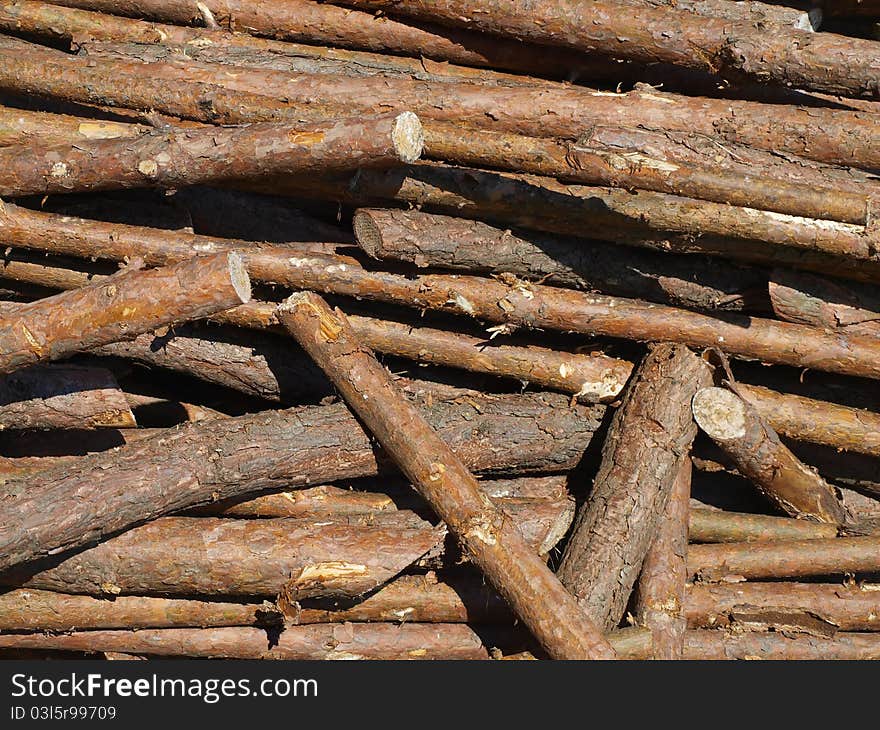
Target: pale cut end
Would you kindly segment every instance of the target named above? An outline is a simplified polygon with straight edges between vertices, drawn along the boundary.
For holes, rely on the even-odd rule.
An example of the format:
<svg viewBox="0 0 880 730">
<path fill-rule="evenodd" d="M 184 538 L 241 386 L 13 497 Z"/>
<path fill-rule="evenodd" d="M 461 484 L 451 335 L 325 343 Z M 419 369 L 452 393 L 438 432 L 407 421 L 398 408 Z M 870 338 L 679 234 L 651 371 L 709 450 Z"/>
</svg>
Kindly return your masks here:
<svg viewBox="0 0 880 730">
<path fill-rule="evenodd" d="M 283 302 L 279 304 L 276 311 L 279 313 L 290 313 L 295 312 L 298 307 L 303 304 L 307 305 L 312 304 L 311 299 L 314 295 L 309 291 L 297 291 L 289 295 Z"/>
<path fill-rule="evenodd" d="M 824 19 L 824 14 L 822 8 L 815 8 L 806 12 L 804 19 L 795 25 L 796 29 L 811 31 L 818 31 L 820 28 Z"/>
<path fill-rule="evenodd" d="M 728 441 L 743 437 L 746 431 L 746 408 L 744 403 L 737 395 L 726 389 L 713 387 L 700 390 L 696 393 L 692 401 L 692 407 L 694 418 L 700 428 L 715 441 Z"/>
<path fill-rule="evenodd" d="M 405 163 L 412 163 L 418 160 L 422 153 L 424 145 L 424 132 L 420 121 L 417 115 L 411 112 L 403 112 L 395 118 L 391 136 L 395 150 L 401 160 Z"/>
<path fill-rule="evenodd" d="M 355 212 L 353 219 L 353 228 L 356 240 L 360 248 L 371 257 L 376 259 L 380 258 L 379 253 L 382 243 L 382 239 L 381 230 L 371 215 L 369 210 L 362 209 Z"/>
<path fill-rule="evenodd" d="M 232 251 L 227 256 L 227 258 L 231 282 L 242 303 L 247 303 L 251 300 L 252 292 L 251 284 L 244 260 L 239 253 Z"/>
</svg>

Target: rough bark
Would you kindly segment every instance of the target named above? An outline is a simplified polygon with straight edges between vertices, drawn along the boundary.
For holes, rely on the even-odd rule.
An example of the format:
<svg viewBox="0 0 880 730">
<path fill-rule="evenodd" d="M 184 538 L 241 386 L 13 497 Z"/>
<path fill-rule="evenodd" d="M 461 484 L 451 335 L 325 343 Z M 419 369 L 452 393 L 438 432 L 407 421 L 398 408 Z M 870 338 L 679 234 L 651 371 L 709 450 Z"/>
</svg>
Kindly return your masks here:
<svg viewBox="0 0 880 730">
<path fill-rule="evenodd" d="M 689 538 L 692 543 L 715 543 L 817 539 L 837 537 L 838 529 L 835 525 L 811 522 L 789 518 L 706 509 L 691 509 L 689 517 Z"/>
<path fill-rule="evenodd" d="M 61 358 L 72 353 L 131 337 L 178 321 L 202 317 L 250 300 L 250 283 L 241 258 L 233 252 L 191 259 L 165 268 L 127 272 L 76 291 L 71 291 L 18 307 L 14 313 L 0 319 L 0 371 L 7 372 L 41 361 Z"/>
<path fill-rule="evenodd" d="M 14 146 L 37 143 L 42 145 L 59 144 L 78 144 L 98 139 L 135 138 L 148 131 L 148 127 L 120 122 L 25 110 L 8 107 L 0 107 L 0 146 Z"/>
<path fill-rule="evenodd" d="M 693 415 L 698 425 L 733 461 L 740 472 L 752 481 L 759 490 L 776 505 L 791 516 L 839 525 L 846 521 L 846 512 L 831 486 L 814 470 L 802 463 L 780 440 L 776 433 L 749 403 L 730 390 L 719 388 L 705 388 L 693 397 Z"/>
<path fill-rule="evenodd" d="M 867 192 L 840 185 L 816 187 L 783 176 L 785 170 L 778 162 L 775 169 L 746 164 L 719 166 L 707 160 L 699 164 L 683 159 L 674 150 L 672 155 L 653 156 L 638 148 L 622 150 L 602 145 L 598 135 L 585 134 L 576 144 L 499 132 L 464 128 L 453 122 L 427 121 L 425 128 L 425 157 L 453 164 L 482 168 L 499 169 L 550 177 L 570 183 L 659 192 L 725 204 L 809 218 L 833 220 L 864 226 L 871 215 L 872 202 Z"/>
<path fill-rule="evenodd" d="M 694 630 L 686 632 L 684 658 L 690 660 L 713 660 L 752 659 L 801 661 L 812 660 L 880 660 L 880 634 L 839 633 L 832 638 L 826 638 L 770 632 L 731 632 L 716 630 Z"/>
<path fill-rule="evenodd" d="M 421 154 L 421 129 L 416 115 L 405 113 L 371 119 L 345 120 L 316 127 L 269 124 L 257 124 L 238 128 L 157 130 L 133 139 L 107 139 L 53 147 L 0 148 L 0 159 L 4 173 L 0 180 L 0 194 L 7 196 L 152 187 L 175 187 L 233 178 L 243 178 L 279 174 L 311 173 L 414 161 Z"/>
<path fill-rule="evenodd" d="M 764 387 L 737 383 L 737 392 L 750 403 L 760 417 L 775 431 L 781 435 L 798 441 L 821 444 L 840 450 L 851 451 L 880 457 L 880 414 L 868 410 L 853 408 L 795 395 L 778 393 Z"/>
<path fill-rule="evenodd" d="M 692 466 L 689 459 L 685 458 L 672 485 L 665 509 L 659 519 L 655 535 L 643 562 L 636 589 L 635 615 L 638 622 L 652 631 L 653 659 L 672 660 L 680 658 L 683 647 L 683 635 L 688 623 L 682 614 L 687 576 L 688 517 Z"/>
<path fill-rule="evenodd" d="M 391 624 L 352 624 L 287 627 L 274 641 L 262 628 L 236 627 L 197 629 L 146 629 L 138 631 L 90 631 L 59 635 L 33 634 L 0 635 L 0 647 L 54 649 L 93 652 L 118 652 L 140 655 L 215 658 L 298 660 L 335 660 L 370 659 L 385 660 L 422 659 L 471 660 L 488 659 L 488 654 L 479 637 L 464 624 Z"/>
<path fill-rule="evenodd" d="M 729 206 L 645 191 L 636 195 L 620 190 L 562 184 L 550 178 L 424 163 L 385 171 L 366 170 L 356 176 L 339 176 L 305 180 L 289 178 L 255 184 L 245 180 L 236 183 L 250 189 L 344 202 L 361 207 L 383 207 L 392 202 L 463 217 L 485 219 L 505 225 L 579 237 L 586 231 L 608 231 L 597 235 L 623 244 L 674 252 L 708 254 L 739 262 L 780 265 L 869 282 L 880 281 L 880 262 L 871 258 L 870 238 L 863 227 L 829 221 L 820 221 L 743 208 L 733 217 Z M 821 250 L 851 250 L 860 263 L 854 267 L 852 259 Z"/>
<path fill-rule="evenodd" d="M 662 62 L 736 78 L 745 77 L 762 83 L 770 82 L 848 96 L 876 95 L 876 71 L 880 61 L 871 42 L 829 34 L 816 34 L 777 26 L 768 34 L 748 21 L 732 22 L 722 18 L 701 16 L 667 7 L 641 7 L 637 13 L 621 12 L 618 4 L 601 0 L 578 4 L 558 0 L 535 7 L 524 0 L 501 3 L 490 0 L 340 0 L 337 4 L 379 10 L 459 28 L 472 29 L 526 42 L 540 43 L 648 63 Z"/>
<path fill-rule="evenodd" d="M 269 490 L 378 474 L 377 454 L 368 437 L 343 405 L 302 408 L 187 424 L 128 444 L 114 451 L 91 454 L 18 481 L 7 480 L 0 498 L 2 569 L 89 543 L 149 519 L 191 507 Z M 464 398 L 459 402 L 436 402 L 426 407 L 426 417 L 473 470 L 489 473 L 565 471 L 577 465 L 605 409 L 601 406 L 568 408 L 567 396 L 542 395 Z M 431 401 L 430 389 L 424 397 Z"/>
<path fill-rule="evenodd" d="M 496 274 L 508 273 L 557 286 L 598 291 L 697 309 L 744 310 L 767 309 L 766 295 L 761 291 L 767 278 L 764 272 L 719 262 L 715 259 L 629 249 L 624 260 L 617 244 L 553 236 L 534 232 L 503 230 L 483 222 L 413 210 L 381 209 L 359 209 L 355 214 L 353 224 L 358 244 L 373 258 L 406 261 L 420 267 L 438 267 Z"/>
<path fill-rule="evenodd" d="M 787 7 L 748 0 L 744 2 L 730 2 L 726 0 L 616 0 L 618 3 L 636 8 L 647 8 L 668 7 L 705 17 L 749 23 L 766 32 L 775 26 L 809 31 L 818 29 L 823 15 L 822 8 L 814 8 L 808 11 L 793 7 Z"/>
<path fill-rule="evenodd" d="M 758 625 L 797 625 L 798 618 L 808 625 L 809 621 L 826 623 L 834 631 L 877 631 L 880 626 L 880 593 L 876 584 L 833 584 L 771 582 L 767 583 L 744 583 L 733 585 L 696 584 L 689 587 L 685 604 L 685 612 L 689 625 L 693 628 L 729 627 Z"/>
<path fill-rule="evenodd" d="M 880 338 L 880 297 L 866 287 L 862 288 L 852 285 L 844 286 L 827 279 L 801 272 L 780 269 L 773 272 L 769 285 L 769 293 L 774 312 L 780 319 L 870 337 Z"/>
<path fill-rule="evenodd" d="M 587 502 L 581 508 L 558 570 L 560 579 L 578 599 L 586 611 L 606 632 L 620 622 L 645 557 L 655 536 L 658 521 L 663 513 L 673 484 L 682 468 L 696 432 L 689 405 L 694 393 L 711 380 L 708 364 L 684 347 L 664 344 L 655 346 L 636 372 L 619 409 L 612 420 L 602 454 L 602 461 Z"/>
<path fill-rule="evenodd" d="M 401 394 L 374 355 L 360 344 L 340 310 L 332 311 L 318 295 L 308 292 L 292 295 L 279 309 L 278 318 L 327 375 L 374 436 L 459 541 L 465 554 L 480 568 L 551 657 L 558 659 L 590 659 L 613 658 L 615 653 L 549 569 L 535 555 L 520 532 L 482 492 L 466 465 Z"/>
<path fill-rule="evenodd" d="M 242 596 L 274 598 L 283 591 L 290 600 L 322 596 L 354 597 L 367 593 L 421 560 L 440 555 L 446 530 L 432 526 L 408 511 L 397 511 L 382 515 L 352 516 L 329 521 L 323 518 L 248 520 L 209 518 L 168 517 L 150 522 L 51 565 L 35 565 L 26 570 L 5 572 L 0 578 L 4 585 L 89 595 Z"/>
<path fill-rule="evenodd" d="M 67 428 L 128 428 L 138 426 L 124 394 L 110 371 L 97 367 L 70 365 L 53 365 L 28 368 L 0 378 L 0 429 Z"/>
<path fill-rule="evenodd" d="M 694 545 L 690 546 L 688 556 L 688 573 L 706 581 L 722 580 L 727 576 L 741 576 L 748 579 L 783 578 L 880 572 L 880 539 L 875 536 L 804 540 Z"/>
<path fill-rule="evenodd" d="M 276 625 L 282 617 L 272 603 L 238 603 L 132 596 L 119 596 L 111 598 L 98 598 L 30 589 L 16 589 L 0 594 L 0 630 L 7 632 L 15 631 L 66 632 L 81 630 L 163 628 L 243 626 Z"/>
</svg>

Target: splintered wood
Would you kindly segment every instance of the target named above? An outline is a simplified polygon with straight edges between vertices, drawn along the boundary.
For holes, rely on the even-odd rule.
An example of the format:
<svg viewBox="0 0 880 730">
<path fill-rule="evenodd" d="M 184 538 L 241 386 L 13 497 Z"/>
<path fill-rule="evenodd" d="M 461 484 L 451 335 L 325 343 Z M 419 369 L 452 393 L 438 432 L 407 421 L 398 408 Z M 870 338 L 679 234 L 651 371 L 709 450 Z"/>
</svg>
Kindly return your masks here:
<svg viewBox="0 0 880 730">
<path fill-rule="evenodd" d="M 392 659 L 880 659 L 880 227 L 880 48 L 880 3 L 710 0 L 206 0 L 194 4 L 169 0 L 0 0 L 0 558 L 0 655 L 13 658 Z"/>
</svg>

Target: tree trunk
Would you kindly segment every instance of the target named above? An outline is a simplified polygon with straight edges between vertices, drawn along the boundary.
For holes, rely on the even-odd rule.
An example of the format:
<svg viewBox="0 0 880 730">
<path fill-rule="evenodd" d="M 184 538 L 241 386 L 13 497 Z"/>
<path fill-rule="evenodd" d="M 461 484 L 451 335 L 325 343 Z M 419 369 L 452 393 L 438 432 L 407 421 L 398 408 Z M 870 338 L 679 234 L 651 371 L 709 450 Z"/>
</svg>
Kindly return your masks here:
<svg viewBox="0 0 880 730">
<path fill-rule="evenodd" d="M 752 481 L 763 494 L 781 509 L 792 516 L 841 526 L 847 520 L 846 512 L 831 486 L 814 470 L 805 465 L 780 441 L 778 436 L 751 405 L 733 392 L 720 388 L 705 388 L 693 397 L 693 415 L 698 425 L 733 461 L 740 472 Z"/>
<path fill-rule="evenodd" d="M 835 525 L 798 520 L 790 518 L 704 509 L 691 509 L 689 520 L 689 540 L 693 543 L 732 543 L 757 541 L 804 540 L 837 537 L 838 529 Z"/>
<path fill-rule="evenodd" d="M 695 630 L 686 632 L 685 641 L 684 659 L 693 660 L 753 659 L 802 661 L 809 660 L 880 660 L 880 634 L 839 633 L 832 638 L 825 638 L 769 632 L 731 632 L 712 630 Z"/>
<path fill-rule="evenodd" d="M 728 0 L 615 0 L 616 2 L 636 8 L 646 8 L 669 7 L 704 17 L 743 22 L 751 24 L 759 31 L 772 32 L 776 27 L 810 31 L 818 30 L 823 15 L 822 10 L 818 8 L 808 11 L 792 7 L 785 7 L 751 0 L 732 2 Z"/>
<path fill-rule="evenodd" d="M 722 580 L 727 576 L 741 576 L 748 579 L 770 579 L 880 572 L 880 538 L 873 536 L 824 539 L 696 545 L 690 546 L 688 557 L 688 573 L 706 581 Z"/>
<path fill-rule="evenodd" d="M 5 107 L 0 107 L 0 146 L 13 147 L 37 142 L 44 146 L 60 144 L 74 145 L 103 139 L 136 138 L 149 131 L 148 127 L 142 125 L 34 111 Z"/>
<path fill-rule="evenodd" d="M 528 546 L 519 530 L 507 521 L 482 492 L 466 465 L 396 389 L 388 374 L 371 352 L 358 343 L 340 310 L 332 311 L 318 295 L 307 292 L 293 295 L 279 309 L 279 319 L 339 389 L 343 397 L 459 541 L 465 554 L 481 569 L 553 659 L 612 659 L 616 654 L 555 577 Z"/>
<path fill-rule="evenodd" d="M 616 244 L 553 236 L 534 232 L 502 230 L 482 222 L 412 210 L 362 208 L 355 213 L 353 224 L 358 243 L 372 258 L 406 261 L 420 267 L 435 267 L 495 274 L 508 273 L 556 286 L 599 291 L 696 309 L 745 310 L 767 310 L 766 274 L 759 270 L 739 267 L 707 257 L 685 256 L 635 249 L 627 250 L 625 260 Z"/>
<path fill-rule="evenodd" d="M 685 596 L 687 573 L 688 520 L 692 466 L 689 459 L 685 458 L 673 483 L 665 508 L 658 525 L 654 539 L 645 557 L 637 583 L 635 613 L 638 622 L 652 630 L 653 659 L 673 660 L 681 658 L 684 632 L 688 625 L 682 613 Z"/>
<path fill-rule="evenodd" d="M 6 497 L 0 501 L 0 565 L 3 569 L 83 545 L 150 519 L 187 508 L 275 488 L 322 483 L 376 474 L 379 468 L 375 448 L 345 406 L 335 405 L 264 413 L 184 425 L 129 444 L 115 451 L 91 454 L 19 481 L 10 480 L 2 487 Z M 566 396 L 544 395 L 471 398 L 458 402 L 435 402 L 426 408 L 426 417 L 472 469 L 488 473 L 533 471 L 544 473 L 571 469 L 578 463 L 605 409 L 601 406 L 569 408 Z"/>
<path fill-rule="evenodd" d="M 602 461 L 587 502 L 581 508 L 558 570 L 559 578 L 579 600 L 587 612 L 606 631 L 616 626 L 622 618 L 643 562 L 653 540 L 674 482 L 688 456 L 696 430 L 690 411 L 690 402 L 695 392 L 712 380 L 708 365 L 683 346 L 656 345 L 637 371 L 611 424 L 602 454 Z"/>
<path fill-rule="evenodd" d="M 138 426 L 124 394 L 110 371 L 100 368 L 64 364 L 60 365 L 31 367 L 0 378 L 0 430 L 59 428 L 87 429 L 92 428 L 130 428 Z"/>
<path fill-rule="evenodd" d="M 40 361 L 58 359 L 73 353 L 137 335 L 177 321 L 202 317 L 250 300 L 250 283 L 241 258 L 233 252 L 191 259 L 165 268 L 126 272 L 80 290 L 71 291 L 18 307 L 13 314 L 0 318 L 0 372 L 9 372 Z"/>
</svg>

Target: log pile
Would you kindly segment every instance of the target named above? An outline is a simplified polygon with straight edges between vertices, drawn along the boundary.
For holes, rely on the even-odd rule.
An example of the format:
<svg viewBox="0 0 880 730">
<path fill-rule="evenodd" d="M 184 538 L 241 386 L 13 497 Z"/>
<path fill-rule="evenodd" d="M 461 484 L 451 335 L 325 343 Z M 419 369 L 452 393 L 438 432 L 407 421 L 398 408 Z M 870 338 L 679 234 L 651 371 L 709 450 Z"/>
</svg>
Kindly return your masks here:
<svg viewBox="0 0 880 730">
<path fill-rule="evenodd" d="M 315 659 L 880 659 L 880 130 L 880 42 L 880 2 L 793 3 L 728 0 L 304 0 L 149 2 L 0 0 L 0 616 L 0 656 Z"/>
</svg>

